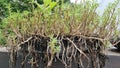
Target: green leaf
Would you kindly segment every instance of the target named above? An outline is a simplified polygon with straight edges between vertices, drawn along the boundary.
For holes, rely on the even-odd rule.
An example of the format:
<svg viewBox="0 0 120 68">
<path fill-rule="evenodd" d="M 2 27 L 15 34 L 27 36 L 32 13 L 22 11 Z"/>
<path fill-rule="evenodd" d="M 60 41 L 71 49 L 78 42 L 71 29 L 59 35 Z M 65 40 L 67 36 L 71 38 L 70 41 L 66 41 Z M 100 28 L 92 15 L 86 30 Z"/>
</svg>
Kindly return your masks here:
<svg viewBox="0 0 120 68">
<path fill-rule="evenodd" d="M 1 3 L 5 2 L 3 1 L 5 0 L 0 0 Z"/>
<path fill-rule="evenodd" d="M 57 2 L 51 2 L 50 5 L 50 9 L 53 9 L 57 4 Z"/>
<path fill-rule="evenodd" d="M 53 0 L 43 0 L 45 6 L 48 6 L 51 2 Z"/>
</svg>

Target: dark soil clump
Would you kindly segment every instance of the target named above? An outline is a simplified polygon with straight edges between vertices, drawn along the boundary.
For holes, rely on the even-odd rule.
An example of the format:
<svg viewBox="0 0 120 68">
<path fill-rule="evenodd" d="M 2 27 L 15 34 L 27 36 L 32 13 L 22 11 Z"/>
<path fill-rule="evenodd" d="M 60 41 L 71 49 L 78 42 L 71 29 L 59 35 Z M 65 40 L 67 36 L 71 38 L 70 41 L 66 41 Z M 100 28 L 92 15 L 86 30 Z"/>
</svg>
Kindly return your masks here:
<svg viewBox="0 0 120 68">
<path fill-rule="evenodd" d="M 56 38 L 57 42 L 54 45 L 54 49 L 50 46 L 50 42 L 52 42 L 51 38 L 50 37 L 35 35 L 33 35 L 29 37 L 24 41 L 23 42 L 19 41 L 20 42 L 18 46 L 16 46 L 21 48 L 17 50 L 14 50 L 16 49 L 11 50 L 11 63 L 14 64 L 13 66 L 12 64 L 12 68 L 15 68 L 15 64 L 17 59 L 15 59 L 19 53 L 22 57 L 22 61 L 20 65 L 23 67 L 21 68 L 26 68 L 24 67 L 26 63 L 30 64 L 31 68 L 52 68 L 52 63 L 56 61 L 56 59 L 62 63 L 63 65 L 64 63 L 65 68 L 72 68 L 72 63 L 75 62 L 78 66 L 76 67 L 81 68 L 103 68 L 105 64 L 105 61 L 106 57 L 102 52 L 103 48 L 104 50 L 104 46 L 102 42 L 102 41 L 97 38 L 92 36 L 92 37 L 77 36 L 71 35 L 54 35 L 53 38 Z M 56 51 L 55 50 L 53 50 L 58 48 L 60 50 Z"/>
</svg>

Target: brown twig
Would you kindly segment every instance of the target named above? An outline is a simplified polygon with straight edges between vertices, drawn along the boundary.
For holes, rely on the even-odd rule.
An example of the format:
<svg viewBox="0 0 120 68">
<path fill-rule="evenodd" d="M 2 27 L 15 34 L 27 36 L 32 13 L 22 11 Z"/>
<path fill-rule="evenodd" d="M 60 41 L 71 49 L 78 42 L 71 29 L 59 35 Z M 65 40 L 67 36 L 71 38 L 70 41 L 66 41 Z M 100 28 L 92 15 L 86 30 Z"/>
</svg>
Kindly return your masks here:
<svg viewBox="0 0 120 68">
<path fill-rule="evenodd" d="M 83 51 L 79 49 L 73 41 L 68 38 L 67 38 L 74 46 L 76 49 L 88 59 L 88 57 Z"/>
</svg>

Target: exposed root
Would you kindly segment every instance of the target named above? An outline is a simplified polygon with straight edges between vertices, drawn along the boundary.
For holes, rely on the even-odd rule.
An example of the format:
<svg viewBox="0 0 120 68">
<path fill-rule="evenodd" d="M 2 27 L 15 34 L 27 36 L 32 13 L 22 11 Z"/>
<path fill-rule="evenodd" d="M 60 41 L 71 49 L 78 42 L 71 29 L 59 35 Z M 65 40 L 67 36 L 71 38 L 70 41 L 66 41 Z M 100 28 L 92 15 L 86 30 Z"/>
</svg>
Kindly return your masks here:
<svg viewBox="0 0 120 68">
<path fill-rule="evenodd" d="M 72 63 L 74 62 L 78 64 L 78 68 L 90 68 L 92 65 L 92 68 L 100 68 L 104 67 L 105 62 L 104 64 L 106 57 L 105 59 L 104 54 L 100 53 L 103 51 L 101 51 L 104 46 L 103 45 L 102 41 L 98 39 L 94 38 L 95 39 L 88 37 L 90 38 L 78 36 L 67 35 L 65 36 L 57 36 L 57 41 L 58 39 L 57 45 L 61 46 L 60 47 L 60 51 L 52 53 L 53 51 L 50 47 L 48 43 L 51 42 L 49 37 L 37 36 L 39 35 L 35 36 L 37 35 L 29 37 L 26 41 L 25 39 L 25 41 L 20 43 L 20 44 L 17 45 L 22 48 L 18 51 L 22 50 L 21 51 L 23 58 L 22 63 L 21 61 L 22 65 L 22 68 L 24 68 L 24 66 L 26 63 L 27 61 L 31 66 L 31 68 L 40 68 L 38 67 L 45 68 L 51 68 L 53 64 L 51 63 L 53 63 L 55 58 L 62 62 L 65 66 L 65 68 L 70 68 L 72 67 Z M 11 52 L 11 58 L 12 62 L 14 61 L 15 63 L 15 60 L 13 60 L 13 57 L 17 55 L 12 54 L 16 52 Z"/>
</svg>

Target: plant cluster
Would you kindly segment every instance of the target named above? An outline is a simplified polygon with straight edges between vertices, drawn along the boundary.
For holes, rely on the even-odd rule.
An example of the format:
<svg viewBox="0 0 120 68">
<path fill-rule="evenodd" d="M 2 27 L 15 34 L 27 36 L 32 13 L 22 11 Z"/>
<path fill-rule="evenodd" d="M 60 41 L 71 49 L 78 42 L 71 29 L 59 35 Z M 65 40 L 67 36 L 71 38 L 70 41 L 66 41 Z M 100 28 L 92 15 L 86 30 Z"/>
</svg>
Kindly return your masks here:
<svg viewBox="0 0 120 68">
<path fill-rule="evenodd" d="M 40 4 L 36 1 L 32 0 L 31 2 L 30 0 L 31 7 L 31 11 L 24 11 L 20 12 L 20 11 L 15 12 L 11 11 L 9 16 L 3 20 L 1 21 L 5 23 L 7 23 L 6 24 L 3 30 L 2 29 L 3 33 L 7 39 L 7 45 L 10 45 L 11 49 L 11 61 L 13 64 L 13 68 L 16 60 L 15 58 L 17 54 L 21 49 L 23 54 L 23 58 L 22 67 L 24 68 L 25 62 L 28 57 L 31 60 L 27 62 L 31 64 L 31 67 L 36 68 L 38 68 L 38 64 L 42 62 L 44 66 L 40 65 L 41 66 L 43 66 L 41 68 L 45 66 L 49 67 L 51 66 L 54 59 L 57 55 L 57 59 L 58 59 L 64 64 L 66 68 L 71 67 L 71 62 L 73 61 L 72 57 L 78 64 L 84 68 L 84 66 L 82 63 L 82 59 L 83 57 L 87 59 L 89 61 L 87 62 L 92 62 L 92 64 L 93 68 L 98 68 L 104 66 L 104 64 L 101 59 L 105 60 L 103 55 L 101 55 L 101 54 L 104 47 L 104 42 L 106 41 L 112 36 L 116 33 L 118 34 L 115 30 L 117 29 L 117 25 L 119 21 L 118 14 L 118 12 L 116 8 L 119 3 L 119 0 L 118 0 L 111 4 L 107 8 L 102 16 L 100 16 L 96 13 L 96 9 L 100 5 L 95 2 L 86 2 L 83 4 L 79 4 L 79 5 L 64 3 L 64 0 L 61 1 L 61 4 L 59 4 L 59 0 L 54 1 L 50 0 L 43 0 L 43 4 Z M 91 58 L 87 57 L 89 56 L 93 57 Z M 90 54 L 86 54 L 86 52 L 88 53 Z M 60 54 L 62 54 L 61 58 Z"/>
<path fill-rule="evenodd" d="M 22 13 L 17 12 L 11 13 L 11 14 L 7 19 L 9 27 L 12 27 L 10 28 L 16 35 L 20 35 L 22 36 L 28 34 L 28 35 L 32 34 L 43 35 L 48 35 L 46 36 L 53 34 L 63 34 L 78 35 L 89 36 L 95 34 L 99 34 L 101 38 L 105 38 L 111 36 L 111 34 L 115 33 L 114 30 L 115 30 L 118 23 L 116 10 L 117 2 L 109 6 L 105 11 L 103 15 L 104 16 L 100 16 L 95 12 L 98 5 L 97 3 L 92 4 L 90 3 L 86 3 L 85 7 L 83 4 L 77 5 L 72 5 L 72 6 L 68 4 L 66 6 L 65 4 L 60 7 L 58 6 L 60 5 L 55 5 L 58 3 L 56 2 L 49 2 L 48 0 L 48 4 L 46 1 L 43 5 L 39 5 L 39 3 L 35 2 L 33 3 L 35 4 L 39 7 L 38 8 L 31 12 L 27 11 L 23 11 Z"/>
</svg>

